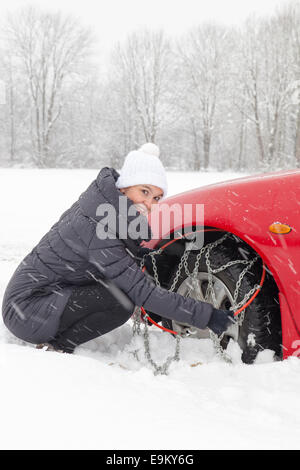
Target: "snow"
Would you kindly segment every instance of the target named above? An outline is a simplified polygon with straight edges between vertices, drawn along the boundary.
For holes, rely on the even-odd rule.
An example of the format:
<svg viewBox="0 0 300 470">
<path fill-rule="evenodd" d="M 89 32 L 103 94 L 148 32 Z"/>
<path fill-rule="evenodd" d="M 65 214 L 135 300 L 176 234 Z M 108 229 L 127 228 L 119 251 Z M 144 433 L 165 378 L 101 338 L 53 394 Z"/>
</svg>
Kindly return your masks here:
<svg viewBox="0 0 300 470">
<path fill-rule="evenodd" d="M 230 343 L 228 351 L 233 363 L 228 364 L 217 355 L 210 339 L 199 340 L 187 338 L 181 340 L 180 360 L 171 364 L 168 375 L 155 375 L 144 354 L 143 337 L 132 335 L 132 323 L 130 321 L 121 328 L 79 347 L 73 355 L 38 350 L 12 336 L 1 323 L 0 328 L 0 371 L 1 377 L 0 400 L 0 449 L 292 449 L 299 449 L 300 419 L 299 395 L 300 381 L 300 362 L 296 356 L 281 362 L 274 362 L 272 351 L 266 350 L 260 353 L 254 365 L 246 365 L 241 362 L 241 352 L 235 343 Z M 9 278 L 20 261 L 57 219 L 64 210 L 71 205 L 97 174 L 95 170 L 16 170 L 0 169 L 1 218 L 0 261 L 0 291 L 1 299 Z M 232 173 L 177 173 L 169 173 L 170 194 L 219 181 L 240 176 Z M 160 364 L 176 351 L 174 338 L 152 326 L 149 330 L 151 351 L 154 360 Z M 138 360 L 133 354 L 137 351 Z"/>
</svg>

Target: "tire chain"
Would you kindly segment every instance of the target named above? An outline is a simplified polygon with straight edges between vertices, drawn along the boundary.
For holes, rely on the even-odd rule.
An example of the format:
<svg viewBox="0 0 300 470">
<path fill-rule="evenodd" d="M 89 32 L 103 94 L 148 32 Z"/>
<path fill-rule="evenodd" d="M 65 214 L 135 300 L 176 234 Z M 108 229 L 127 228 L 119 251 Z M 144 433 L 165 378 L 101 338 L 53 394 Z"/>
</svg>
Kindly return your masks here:
<svg viewBox="0 0 300 470">
<path fill-rule="evenodd" d="M 227 263 L 218 268 L 211 268 L 210 254 L 212 250 L 222 243 L 231 235 L 226 233 L 223 237 L 213 242 L 202 247 L 197 255 L 193 270 L 190 272 L 188 266 L 188 261 L 191 251 L 187 245 L 179 263 L 172 284 L 168 290 L 172 293 L 175 289 L 183 268 L 186 274 L 191 280 L 194 288 L 199 288 L 197 280 L 197 275 L 202 255 L 205 253 L 206 262 L 208 274 L 208 285 L 204 300 L 207 301 L 210 292 L 214 307 L 216 304 L 216 300 L 214 291 L 212 274 L 218 273 L 234 265 L 238 264 L 245 265 L 245 267 L 238 278 L 233 296 L 233 305 L 229 310 L 236 310 L 242 307 L 253 294 L 256 290 L 262 287 L 256 284 L 248 293 L 246 293 L 241 301 L 237 302 L 240 287 L 246 274 L 260 257 L 258 256 L 250 260 L 234 260 Z M 171 362 L 180 360 L 180 340 L 182 336 L 178 333 L 176 336 L 175 352 L 173 356 L 169 356 L 162 365 L 158 365 L 151 356 L 148 326 L 147 320 L 144 321 L 144 344 L 145 356 L 154 369 L 154 374 L 167 375 Z M 209 330 L 210 336 L 217 354 L 225 361 L 231 363 L 232 361 L 221 345 L 225 332 L 219 336 Z M 156 286 L 161 286 L 156 263 L 155 256 L 161 254 L 164 249 L 161 248 L 143 256 L 140 265 L 141 270 L 144 266 L 146 257 L 150 255 L 152 263 L 153 276 Z M 136 307 L 133 316 L 133 335 L 141 335 L 141 311 L 140 307 Z M 244 318 L 244 310 L 236 321 L 239 327 L 242 325 Z M 138 350 L 131 352 L 138 361 Z"/>
</svg>

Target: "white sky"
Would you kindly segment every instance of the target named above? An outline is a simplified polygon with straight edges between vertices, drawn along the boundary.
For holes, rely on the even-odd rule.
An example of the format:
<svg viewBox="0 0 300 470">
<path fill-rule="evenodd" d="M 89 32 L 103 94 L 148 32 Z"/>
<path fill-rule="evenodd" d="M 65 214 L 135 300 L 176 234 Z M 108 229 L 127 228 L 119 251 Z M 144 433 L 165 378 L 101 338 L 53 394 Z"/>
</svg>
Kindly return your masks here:
<svg viewBox="0 0 300 470">
<path fill-rule="evenodd" d="M 270 15 L 275 11 L 276 7 L 289 2 L 289 0 L 0 0 L 0 13 L 1 17 L 7 11 L 13 11 L 20 6 L 31 5 L 37 5 L 41 8 L 52 11 L 60 10 L 65 13 L 69 13 L 80 18 L 85 25 L 93 28 L 102 44 L 105 43 L 105 48 L 109 49 L 116 40 L 122 40 L 128 32 L 146 26 L 150 28 L 157 28 L 161 27 L 169 34 L 181 34 L 192 26 L 208 20 L 213 20 L 220 23 L 237 25 L 242 23 L 248 16 L 254 13 L 260 16 Z"/>
</svg>

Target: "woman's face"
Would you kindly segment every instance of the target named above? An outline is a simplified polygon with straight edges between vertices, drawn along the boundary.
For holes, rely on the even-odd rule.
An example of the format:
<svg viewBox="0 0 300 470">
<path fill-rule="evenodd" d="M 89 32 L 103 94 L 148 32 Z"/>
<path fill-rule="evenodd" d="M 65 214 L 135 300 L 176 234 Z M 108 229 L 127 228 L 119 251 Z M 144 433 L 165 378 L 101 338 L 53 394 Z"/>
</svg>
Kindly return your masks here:
<svg viewBox="0 0 300 470">
<path fill-rule="evenodd" d="M 156 203 L 157 205 L 163 195 L 163 191 L 159 187 L 148 184 L 143 184 L 139 185 L 136 185 L 125 188 L 119 190 L 130 199 L 132 200 L 136 207 L 143 215 L 147 215 L 151 210 Z"/>
</svg>

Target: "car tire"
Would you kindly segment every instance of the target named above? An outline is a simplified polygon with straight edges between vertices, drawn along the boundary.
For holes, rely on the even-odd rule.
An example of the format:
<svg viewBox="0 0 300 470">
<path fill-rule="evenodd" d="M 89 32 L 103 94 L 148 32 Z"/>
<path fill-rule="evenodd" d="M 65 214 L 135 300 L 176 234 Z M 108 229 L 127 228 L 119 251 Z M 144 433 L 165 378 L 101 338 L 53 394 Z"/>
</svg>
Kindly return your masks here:
<svg viewBox="0 0 300 470">
<path fill-rule="evenodd" d="M 282 354 L 281 325 L 280 310 L 276 284 L 270 272 L 266 269 L 266 275 L 262 289 L 251 303 L 243 312 L 244 317 L 241 325 L 237 325 L 227 331 L 221 341 L 221 346 L 225 351 L 230 339 L 236 340 L 242 351 L 242 362 L 252 364 L 261 350 L 270 349 L 275 352 L 275 358 L 280 359 Z M 220 302 L 217 308 L 228 310 L 233 304 L 233 295 L 240 275 L 245 266 L 244 264 L 234 264 L 222 271 L 213 275 L 213 282 L 214 290 Z M 210 254 L 211 267 L 215 269 L 224 265 L 233 260 L 244 259 L 252 260 L 257 255 L 251 248 L 243 249 L 230 238 L 213 249 Z M 262 274 L 262 261 L 260 257 L 243 278 L 239 291 L 237 302 L 241 301 L 244 297 L 255 285 L 259 284 Z M 197 274 L 197 281 L 203 296 L 202 300 L 205 300 L 205 294 L 208 283 L 208 271 L 204 255 L 202 255 Z M 177 281 L 174 291 L 185 295 L 185 284 L 190 283 L 190 279 L 183 268 Z M 180 325 L 169 319 L 163 319 L 162 326 L 172 330 L 190 329 L 188 325 Z M 187 260 L 188 271 L 192 272 L 195 265 L 197 251 L 191 251 Z M 198 330 L 198 337 L 208 337 L 208 330 Z M 169 288 L 173 283 L 176 273 L 174 272 L 169 282 Z M 189 291 L 190 297 L 195 297 L 195 295 Z M 206 301 L 210 302 L 209 297 Z"/>
</svg>

